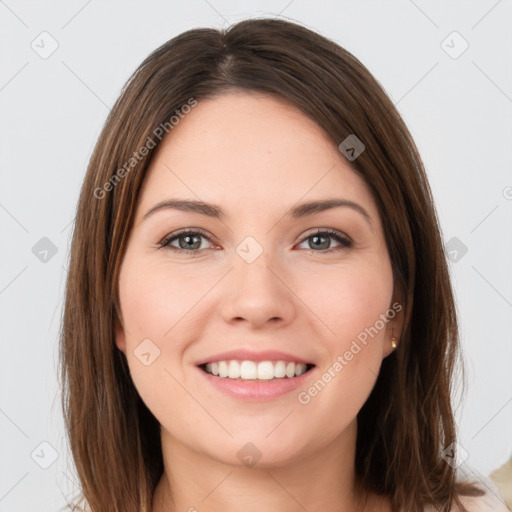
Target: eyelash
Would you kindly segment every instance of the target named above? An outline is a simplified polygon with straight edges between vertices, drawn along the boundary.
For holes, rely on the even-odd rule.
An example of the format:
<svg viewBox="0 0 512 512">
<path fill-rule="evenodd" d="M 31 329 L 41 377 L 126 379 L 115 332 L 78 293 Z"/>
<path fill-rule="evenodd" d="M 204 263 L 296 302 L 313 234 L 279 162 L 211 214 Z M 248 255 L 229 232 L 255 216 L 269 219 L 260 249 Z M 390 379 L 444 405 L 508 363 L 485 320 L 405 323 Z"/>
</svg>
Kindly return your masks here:
<svg viewBox="0 0 512 512">
<path fill-rule="evenodd" d="M 205 238 L 208 242 L 213 243 L 210 237 L 204 232 L 200 230 L 184 230 L 182 231 L 168 236 L 158 243 L 158 248 L 168 248 L 174 252 L 179 253 L 186 253 L 192 257 L 199 256 L 203 250 L 193 250 L 178 248 L 170 245 L 171 242 L 185 235 L 199 235 Z M 353 242 L 348 238 L 335 231 L 329 229 L 319 230 L 310 234 L 302 239 L 300 243 L 302 243 L 313 236 L 322 235 L 328 235 L 340 243 L 340 246 L 329 249 L 318 251 L 311 249 L 305 249 L 311 252 L 330 253 L 341 251 L 341 250 L 350 248 L 353 246 Z"/>
</svg>

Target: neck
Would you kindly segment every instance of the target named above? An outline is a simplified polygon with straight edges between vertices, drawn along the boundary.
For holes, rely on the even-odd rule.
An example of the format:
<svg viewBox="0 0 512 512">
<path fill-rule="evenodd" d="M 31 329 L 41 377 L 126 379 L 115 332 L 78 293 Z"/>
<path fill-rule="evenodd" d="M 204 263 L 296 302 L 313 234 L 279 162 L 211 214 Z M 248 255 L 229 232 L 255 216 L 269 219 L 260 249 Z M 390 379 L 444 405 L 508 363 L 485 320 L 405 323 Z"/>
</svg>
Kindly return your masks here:
<svg viewBox="0 0 512 512">
<path fill-rule="evenodd" d="M 383 510 L 374 507 L 375 498 L 371 497 L 364 508 L 364 498 L 357 490 L 354 467 L 357 424 L 354 420 L 336 440 L 311 454 L 304 451 L 286 465 L 258 464 L 252 467 L 224 463 L 203 453 L 199 453 L 179 441 L 163 428 L 161 432 L 164 463 L 164 472 L 155 491 L 153 501 L 153 512 L 197 511 L 232 512 L 243 510 L 247 512 L 257 512 L 264 510 L 271 512 L 281 512 L 303 510 L 310 512 L 322 511 L 353 512 L 365 510 Z"/>
</svg>

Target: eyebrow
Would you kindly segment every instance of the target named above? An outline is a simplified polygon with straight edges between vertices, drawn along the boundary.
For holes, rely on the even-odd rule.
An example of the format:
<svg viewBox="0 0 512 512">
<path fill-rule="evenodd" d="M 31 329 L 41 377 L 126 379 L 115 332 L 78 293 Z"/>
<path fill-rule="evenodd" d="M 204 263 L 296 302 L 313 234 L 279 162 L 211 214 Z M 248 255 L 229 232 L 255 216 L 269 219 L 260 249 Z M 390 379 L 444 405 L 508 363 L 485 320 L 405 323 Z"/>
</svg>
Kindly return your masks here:
<svg viewBox="0 0 512 512">
<path fill-rule="evenodd" d="M 288 218 L 301 218 L 312 215 L 331 209 L 339 207 L 345 207 L 350 208 L 362 215 L 373 229 L 371 217 L 365 209 L 359 204 L 349 200 L 336 198 L 320 200 L 300 204 L 291 208 L 285 216 Z M 181 199 L 169 199 L 161 202 L 155 205 L 144 214 L 142 221 L 146 219 L 155 212 L 167 209 L 172 209 L 196 213 L 210 217 L 220 219 L 225 218 L 225 213 L 221 207 L 217 205 L 201 201 Z"/>
</svg>

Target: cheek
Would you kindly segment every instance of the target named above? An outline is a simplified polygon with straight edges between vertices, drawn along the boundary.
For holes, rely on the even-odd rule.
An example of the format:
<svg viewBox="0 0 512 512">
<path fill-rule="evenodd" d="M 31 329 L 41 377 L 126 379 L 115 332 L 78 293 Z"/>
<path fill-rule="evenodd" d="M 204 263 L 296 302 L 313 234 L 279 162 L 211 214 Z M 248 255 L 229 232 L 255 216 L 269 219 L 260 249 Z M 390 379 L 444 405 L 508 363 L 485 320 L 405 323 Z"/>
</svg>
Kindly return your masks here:
<svg viewBox="0 0 512 512">
<path fill-rule="evenodd" d="M 207 289 L 207 283 L 199 280 L 186 270 L 171 273 L 160 265 L 151 263 L 143 265 L 138 265 L 128 260 L 123 268 L 120 278 L 120 300 L 123 317 L 126 321 L 126 329 L 132 334 L 130 342 L 135 343 L 141 336 L 157 340 L 161 343 L 172 338 L 172 331 L 204 294 Z"/>
<path fill-rule="evenodd" d="M 189 299 L 195 295 L 190 288 L 185 294 L 183 288 L 184 282 L 181 278 L 172 279 L 151 262 L 139 263 L 143 260 L 128 257 L 124 261 L 119 278 L 119 296 L 122 316 L 125 324 L 126 356 L 133 382 L 142 400 L 161 424 L 169 420 L 167 408 L 170 401 L 175 404 L 185 403 L 186 397 L 182 387 L 176 383 L 184 381 L 180 367 L 176 363 L 181 357 L 183 349 L 180 343 L 180 336 L 176 335 L 182 326 L 179 322 L 190 308 Z"/>
<path fill-rule="evenodd" d="M 342 349 L 361 333 L 375 324 L 379 319 L 381 314 L 385 314 L 390 306 L 392 295 L 393 281 L 390 266 L 387 262 L 371 260 L 348 266 L 333 266 L 327 269 L 315 272 L 303 285 L 301 296 L 308 307 L 317 314 L 322 321 L 329 329 L 326 340 L 332 340 L 331 348 Z M 379 321 L 379 335 L 381 339 L 385 330 Z"/>
<path fill-rule="evenodd" d="M 391 266 L 387 260 L 368 259 L 357 264 L 334 267 L 316 272 L 314 278 L 309 278 L 300 296 L 330 330 L 325 329 L 322 341 L 326 354 L 323 366 L 319 370 L 318 379 L 312 388 L 305 390 L 301 403 L 309 403 L 315 417 L 327 415 L 334 402 L 339 413 L 339 421 L 334 421 L 332 426 L 333 432 L 341 427 L 339 423 L 355 416 L 368 397 L 375 383 L 382 360 L 387 322 L 382 320 L 391 305 L 393 282 Z"/>
<path fill-rule="evenodd" d="M 133 381 L 141 397 L 153 413 L 158 417 L 158 412 L 171 396 L 179 401 L 184 393 L 178 382 L 185 382 L 187 377 L 182 364 L 184 353 L 200 327 L 202 315 L 198 316 L 198 304 L 205 304 L 201 300 L 218 279 L 217 275 L 209 276 L 185 265 L 177 271 L 168 264 L 160 261 L 149 261 L 135 254 L 127 256 L 123 264 L 119 279 L 119 294 L 122 316 L 125 322 L 126 350 L 127 359 Z M 152 362 L 146 366 L 145 358 Z"/>
</svg>

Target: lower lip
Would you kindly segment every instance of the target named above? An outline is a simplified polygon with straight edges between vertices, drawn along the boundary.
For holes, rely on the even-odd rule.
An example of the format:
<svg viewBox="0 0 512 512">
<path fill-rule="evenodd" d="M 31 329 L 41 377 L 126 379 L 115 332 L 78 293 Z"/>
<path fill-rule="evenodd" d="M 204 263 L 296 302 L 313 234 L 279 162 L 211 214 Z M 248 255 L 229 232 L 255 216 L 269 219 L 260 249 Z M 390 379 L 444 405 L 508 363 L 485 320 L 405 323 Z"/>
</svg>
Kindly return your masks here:
<svg viewBox="0 0 512 512">
<path fill-rule="evenodd" d="M 200 373 L 217 389 L 232 397 L 248 401 L 260 401 L 271 400 L 282 396 L 295 390 L 305 383 L 312 373 L 315 367 L 297 377 L 279 379 L 266 381 L 246 381 L 227 378 L 223 378 L 212 375 L 197 367 Z"/>
</svg>

